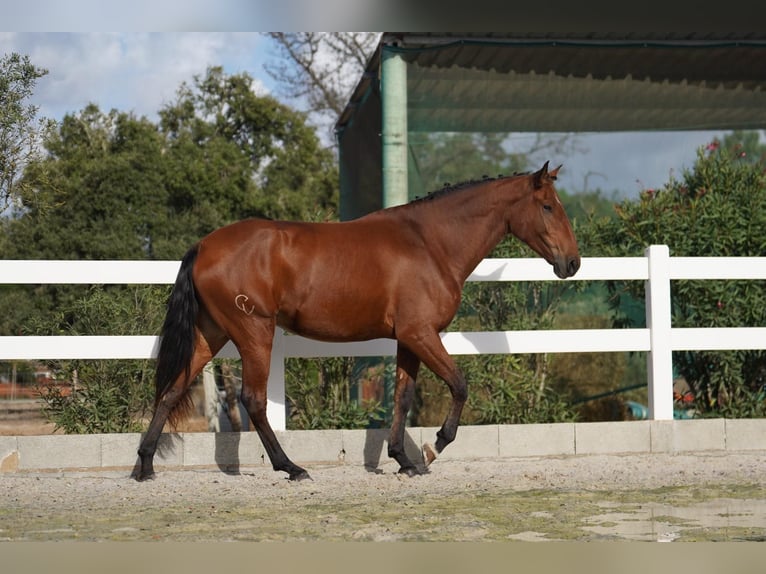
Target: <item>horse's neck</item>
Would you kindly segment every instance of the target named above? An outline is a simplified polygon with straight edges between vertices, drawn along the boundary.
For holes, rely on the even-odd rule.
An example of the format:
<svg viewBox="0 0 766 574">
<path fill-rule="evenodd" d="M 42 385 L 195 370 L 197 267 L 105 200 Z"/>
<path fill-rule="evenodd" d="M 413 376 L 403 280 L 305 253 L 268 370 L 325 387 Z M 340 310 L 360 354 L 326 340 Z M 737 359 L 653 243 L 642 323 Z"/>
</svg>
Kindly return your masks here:
<svg viewBox="0 0 766 574">
<path fill-rule="evenodd" d="M 507 182 L 503 184 L 494 183 L 480 184 L 473 188 L 457 191 L 447 196 L 433 200 L 432 204 L 423 206 L 422 216 L 428 244 L 438 256 L 443 257 L 448 264 L 457 280 L 462 282 L 505 236 L 507 232 L 505 217 L 509 206 L 520 198 L 520 186 L 512 186 Z M 497 186 L 492 189 L 481 189 L 486 185 Z"/>
</svg>

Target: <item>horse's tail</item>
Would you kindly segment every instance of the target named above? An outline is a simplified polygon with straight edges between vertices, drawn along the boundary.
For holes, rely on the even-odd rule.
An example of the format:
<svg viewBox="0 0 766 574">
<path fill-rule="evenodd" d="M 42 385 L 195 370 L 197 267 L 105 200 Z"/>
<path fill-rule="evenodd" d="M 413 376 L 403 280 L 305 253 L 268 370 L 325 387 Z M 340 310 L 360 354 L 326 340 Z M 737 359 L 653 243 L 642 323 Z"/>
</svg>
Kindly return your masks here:
<svg viewBox="0 0 766 574">
<path fill-rule="evenodd" d="M 195 349 L 195 323 L 199 307 L 192 276 L 193 269 L 198 253 L 198 246 L 194 245 L 184 256 L 168 302 L 166 315 L 161 332 L 161 339 L 157 358 L 155 384 L 155 410 L 162 398 L 170 389 L 181 373 L 185 371 L 187 379 L 190 375 L 191 362 Z M 188 392 L 190 386 L 186 384 L 184 394 L 169 415 L 169 420 L 172 426 L 187 416 L 192 406 L 191 398 Z"/>
</svg>

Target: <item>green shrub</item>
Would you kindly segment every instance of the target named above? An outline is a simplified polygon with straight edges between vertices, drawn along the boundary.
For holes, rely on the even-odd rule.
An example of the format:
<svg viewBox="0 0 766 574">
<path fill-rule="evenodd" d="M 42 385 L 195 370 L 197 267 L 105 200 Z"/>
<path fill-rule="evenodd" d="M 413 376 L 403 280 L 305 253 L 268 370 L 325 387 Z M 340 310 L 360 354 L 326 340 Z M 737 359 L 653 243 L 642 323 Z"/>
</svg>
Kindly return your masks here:
<svg viewBox="0 0 766 574">
<path fill-rule="evenodd" d="M 637 200 L 623 202 L 616 208 L 618 217 L 612 220 L 602 220 L 588 229 L 590 245 L 595 246 L 592 255 L 619 256 L 641 256 L 647 245 L 664 244 L 669 246 L 671 256 L 766 256 L 766 176 L 757 146 L 749 151 L 735 140 L 730 139 L 699 148 L 693 169 L 685 171 L 680 179 L 673 179 L 661 189 L 643 191 Z M 763 390 L 766 383 L 766 352 L 758 351 L 686 351 L 673 353 L 674 369 L 687 380 L 695 395 L 697 411 L 703 416 L 749 417 L 766 415 L 766 404 Z M 672 324 L 674 328 L 693 327 L 759 327 L 766 324 L 766 281 L 682 280 L 671 283 Z M 620 325 L 630 323 L 622 312 L 622 300 L 644 300 L 643 286 L 638 283 L 611 282 L 610 289 Z"/>
<path fill-rule="evenodd" d="M 136 432 L 143 430 L 144 419 L 150 411 L 154 394 L 153 380 L 154 360 L 70 360 L 50 363 L 58 379 L 71 385 L 47 385 L 40 387 L 44 416 L 66 433 L 103 433 Z M 158 287 L 111 287 L 95 286 L 69 308 L 60 310 L 60 325 L 54 329 L 38 326 L 36 330 L 41 334 L 78 335 L 144 335 L 148 332 L 157 331 L 164 312 L 167 289 Z"/>
</svg>

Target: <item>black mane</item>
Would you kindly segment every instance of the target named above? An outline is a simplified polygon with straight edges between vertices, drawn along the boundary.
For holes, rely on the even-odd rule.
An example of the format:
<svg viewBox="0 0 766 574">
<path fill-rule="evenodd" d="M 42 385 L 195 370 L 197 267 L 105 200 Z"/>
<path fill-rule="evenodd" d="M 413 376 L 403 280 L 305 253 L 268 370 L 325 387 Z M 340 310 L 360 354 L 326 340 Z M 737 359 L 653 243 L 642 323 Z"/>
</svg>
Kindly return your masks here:
<svg viewBox="0 0 766 574">
<path fill-rule="evenodd" d="M 445 183 L 443 187 L 429 193 L 423 197 L 417 197 L 408 203 L 413 203 L 433 200 L 448 194 L 479 184 L 498 180 L 511 178 L 520 176 L 529 175 L 530 172 L 514 172 L 511 176 L 507 176 L 500 174 L 496 177 L 484 176 L 480 179 L 467 180 L 456 184 Z"/>
</svg>

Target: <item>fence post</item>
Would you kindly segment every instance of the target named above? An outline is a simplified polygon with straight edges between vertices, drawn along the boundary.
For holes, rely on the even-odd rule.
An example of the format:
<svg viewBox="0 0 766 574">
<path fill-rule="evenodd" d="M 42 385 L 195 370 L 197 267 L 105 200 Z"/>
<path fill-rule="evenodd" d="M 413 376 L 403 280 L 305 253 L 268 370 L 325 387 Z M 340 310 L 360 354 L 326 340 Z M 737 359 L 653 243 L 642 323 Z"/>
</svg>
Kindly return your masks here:
<svg viewBox="0 0 766 574">
<path fill-rule="evenodd" d="M 646 308 L 646 320 L 650 338 L 650 349 L 647 355 L 649 418 L 653 420 L 673 420 L 673 377 L 671 335 L 670 263 L 669 248 L 665 245 L 650 245 L 644 253 L 648 259 L 648 279 L 645 286 Z"/>
<path fill-rule="evenodd" d="M 204 413 L 207 425 L 208 432 L 220 432 L 220 418 L 221 412 L 217 386 L 215 380 L 214 365 L 212 361 L 205 365 L 202 375 L 204 398 Z"/>
<path fill-rule="evenodd" d="M 274 336 L 269 373 L 267 393 L 268 402 L 267 405 L 267 417 L 271 426 L 275 430 L 286 430 L 285 371 L 285 352 L 284 331 L 280 328 L 276 328 Z"/>
</svg>

